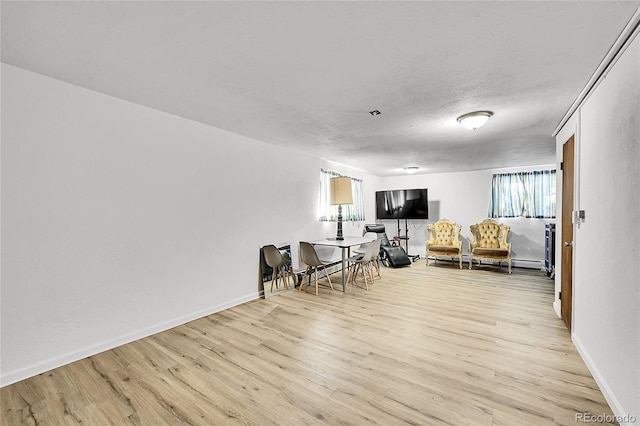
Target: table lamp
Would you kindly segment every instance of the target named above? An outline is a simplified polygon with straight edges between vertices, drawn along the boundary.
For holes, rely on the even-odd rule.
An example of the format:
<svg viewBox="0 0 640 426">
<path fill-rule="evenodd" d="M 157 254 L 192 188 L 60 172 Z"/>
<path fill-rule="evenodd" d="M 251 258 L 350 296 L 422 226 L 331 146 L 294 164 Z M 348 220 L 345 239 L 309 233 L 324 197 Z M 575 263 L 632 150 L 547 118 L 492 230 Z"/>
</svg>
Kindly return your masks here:
<svg viewBox="0 0 640 426">
<path fill-rule="evenodd" d="M 351 177 L 336 177 L 330 179 L 330 205 L 338 205 L 337 232 L 336 240 L 344 240 L 342 228 L 342 204 L 353 204 Z"/>
</svg>

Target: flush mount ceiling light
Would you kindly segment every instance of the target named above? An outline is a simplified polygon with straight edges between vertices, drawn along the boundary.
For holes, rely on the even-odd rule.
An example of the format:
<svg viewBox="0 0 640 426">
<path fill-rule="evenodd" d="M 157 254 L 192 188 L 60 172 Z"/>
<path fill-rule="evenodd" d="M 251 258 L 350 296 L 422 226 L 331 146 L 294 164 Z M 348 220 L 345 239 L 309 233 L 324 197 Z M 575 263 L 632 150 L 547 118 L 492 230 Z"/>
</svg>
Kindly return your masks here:
<svg viewBox="0 0 640 426">
<path fill-rule="evenodd" d="M 492 112 L 488 111 L 475 111 L 462 115 L 456 120 L 466 128 L 474 130 L 483 126 L 493 114 Z"/>
<path fill-rule="evenodd" d="M 378 110 L 373 110 L 368 112 L 373 116 L 381 115 L 382 113 Z"/>
<path fill-rule="evenodd" d="M 419 167 L 415 166 L 408 166 L 410 167 L 405 167 L 404 169 L 407 174 L 414 174 L 418 171 Z"/>
</svg>

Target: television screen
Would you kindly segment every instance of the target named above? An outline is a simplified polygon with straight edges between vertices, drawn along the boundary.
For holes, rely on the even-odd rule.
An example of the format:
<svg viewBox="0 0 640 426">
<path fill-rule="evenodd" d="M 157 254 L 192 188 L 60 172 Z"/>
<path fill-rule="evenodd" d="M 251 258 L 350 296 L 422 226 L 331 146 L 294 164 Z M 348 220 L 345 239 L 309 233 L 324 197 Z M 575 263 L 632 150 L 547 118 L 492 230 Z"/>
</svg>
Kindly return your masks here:
<svg viewBox="0 0 640 426">
<path fill-rule="evenodd" d="M 376 192 L 376 215 L 378 219 L 428 219 L 428 204 L 427 189 L 406 189 L 404 190 L 398 190 L 380 191 Z"/>
</svg>

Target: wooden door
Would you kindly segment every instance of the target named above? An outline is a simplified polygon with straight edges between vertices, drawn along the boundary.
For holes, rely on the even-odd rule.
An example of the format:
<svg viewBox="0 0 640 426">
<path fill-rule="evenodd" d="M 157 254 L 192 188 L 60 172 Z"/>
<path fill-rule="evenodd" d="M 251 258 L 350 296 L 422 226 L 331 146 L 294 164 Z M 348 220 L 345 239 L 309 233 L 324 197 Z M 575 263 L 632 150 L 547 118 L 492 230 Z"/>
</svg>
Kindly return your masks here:
<svg viewBox="0 0 640 426">
<path fill-rule="evenodd" d="M 569 330 L 571 331 L 572 305 L 572 299 L 573 231 L 574 182 L 574 135 L 563 146 L 562 175 L 562 228 L 561 251 L 561 316 Z"/>
</svg>

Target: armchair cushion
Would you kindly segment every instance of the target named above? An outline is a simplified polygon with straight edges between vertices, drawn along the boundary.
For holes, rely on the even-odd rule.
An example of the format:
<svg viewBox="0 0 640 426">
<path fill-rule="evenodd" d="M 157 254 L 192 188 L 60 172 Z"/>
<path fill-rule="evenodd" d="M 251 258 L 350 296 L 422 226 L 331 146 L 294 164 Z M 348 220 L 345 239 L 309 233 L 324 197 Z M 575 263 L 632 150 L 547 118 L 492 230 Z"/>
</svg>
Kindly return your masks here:
<svg viewBox="0 0 640 426">
<path fill-rule="evenodd" d="M 438 252 L 455 253 L 459 253 L 460 249 L 459 247 L 451 245 L 429 245 L 429 250 L 433 252 Z"/>
<path fill-rule="evenodd" d="M 482 257 L 505 257 L 509 255 L 509 251 L 507 249 L 493 248 L 488 248 L 478 247 L 472 250 L 473 254 Z"/>
</svg>

